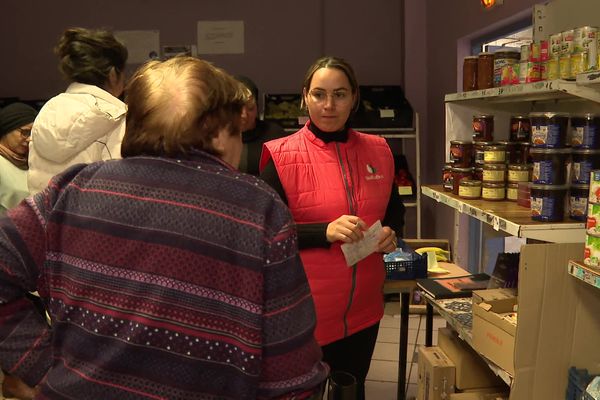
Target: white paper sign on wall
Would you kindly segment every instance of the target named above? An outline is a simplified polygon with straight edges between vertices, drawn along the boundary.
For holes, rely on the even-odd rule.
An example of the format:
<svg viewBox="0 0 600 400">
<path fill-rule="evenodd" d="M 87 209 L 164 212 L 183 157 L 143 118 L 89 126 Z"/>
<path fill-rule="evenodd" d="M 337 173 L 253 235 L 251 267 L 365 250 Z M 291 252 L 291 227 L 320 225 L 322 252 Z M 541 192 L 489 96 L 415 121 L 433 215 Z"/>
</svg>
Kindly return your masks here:
<svg viewBox="0 0 600 400">
<path fill-rule="evenodd" d="M 244 54 L 244 21 L 198 21 L 197 26 L 197 48 L 198 54 Z"/>
</svg>

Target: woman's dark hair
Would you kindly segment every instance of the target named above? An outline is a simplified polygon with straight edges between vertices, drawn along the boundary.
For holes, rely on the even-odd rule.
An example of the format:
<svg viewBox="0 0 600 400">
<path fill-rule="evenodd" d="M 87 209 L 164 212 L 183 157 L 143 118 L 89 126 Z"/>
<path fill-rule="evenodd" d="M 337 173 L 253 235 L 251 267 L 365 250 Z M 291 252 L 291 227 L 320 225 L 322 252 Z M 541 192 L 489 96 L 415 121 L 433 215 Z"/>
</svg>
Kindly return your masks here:
<svg viewBox="0 0 600 400">
<path fill-rule="evenodd" d="M 348 62 L 341 58 L 329 56 L 325 56 L 316 60 L 308 69 L 303 82 L 302 89 L 302 93 L 306 93 L 309 91 L 312 79 L 316 71 L 322 68 L 334 68 L 340 70 L 346 75 L 350 84 L 352 93 L 356 96 L 355 104 L 353 106 L 353 110 L 356 111 L 360 98 L 358 83 L 355 73 L 352 67 Z M 304 95 L 303 94 L 302 99 L 301 108 L 305 107 Z"/>
<path fill-rule="evenodd" d="M 114 37 L 112 33 L 104 30 L 91 30 L 83 28 L 70 28 L 63 33 L 55 49 L 56 54 L 60 57 L 59 70 L 69 81 L 93 85 L 101 87 L 107 82 L 109 74 L 112 68 L 119 74 L 124 70 L 128 55 L 127 48 Z"/>
<path fill-rule="evenodd" d="M 151 61 L 147 63 L 136 72 L 128 84 L 126 101 L 128 108 L 126 119 L 126 131 L 121 148 L 123 158 L 141 155 L 174 157 L 184 155 L 194 148 L 219 156 L 218 150 L 213 147 L 212 139 L 217 136 L 222 129 L 226 129 L 230 135 L 241 135 L 241 113 L 247 97 L 244 91 L 249 92 L 244 86 L 224 71 L 196 58 L 180 56 L 164 61 Z"/>
</svg>

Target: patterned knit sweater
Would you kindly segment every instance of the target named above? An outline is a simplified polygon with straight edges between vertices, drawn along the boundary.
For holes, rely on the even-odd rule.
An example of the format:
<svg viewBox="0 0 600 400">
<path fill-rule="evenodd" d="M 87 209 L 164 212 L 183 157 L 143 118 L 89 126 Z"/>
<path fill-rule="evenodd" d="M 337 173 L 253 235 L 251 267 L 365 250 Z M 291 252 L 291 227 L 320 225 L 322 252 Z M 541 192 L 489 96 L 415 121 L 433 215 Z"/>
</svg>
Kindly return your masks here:
<svg viewBox="0 0 600 400">
<path fill-rule="evenodd" d="M 313 336 L 315 325 L 314 305 L 297 250 L 297 238 L 290 214 L 278 196 L 259 179 L 238 172 L 207 153 L 197 152 L 183 160 L 141 157 L 73 167 L 53 179 L 47 190 L 27 199 L 0 220 L 0 367 L 32 384 L 42 383 L 38 399 L 302 399 L 317 393 L 328 372 Z M 38 290 L 51 317 L 51 329 L 24 293 Z"/>
</svg>

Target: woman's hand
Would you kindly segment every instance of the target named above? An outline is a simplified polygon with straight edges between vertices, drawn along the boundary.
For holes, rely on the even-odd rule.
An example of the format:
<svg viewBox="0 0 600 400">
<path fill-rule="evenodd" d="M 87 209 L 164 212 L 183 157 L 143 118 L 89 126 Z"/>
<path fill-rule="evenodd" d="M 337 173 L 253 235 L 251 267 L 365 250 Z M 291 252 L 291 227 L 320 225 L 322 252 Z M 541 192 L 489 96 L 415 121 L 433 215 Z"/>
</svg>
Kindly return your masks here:
<svg viewBox="0 0 600 400">
<path fill-rule="evenodd" d="M 392 252 L 396 249 L 397 245 L 397 239 L 396 234 L 389 226 L 383 226 L 380 239 L 378 243 L 378 247 L 377 251 L 380 252 L 388 253 Z"/>
<path fill-rule="evenodd" d="M 364 237 L 363 230 L 365 224 L 363 220 L 356 216 L 350 215 L 343 215 L 327 225 L 326 234 L 327 241 L 331 243 L 337 241 L 341 241 L 345 243 L 352 243 L 360 240 Z"/>
</svg>

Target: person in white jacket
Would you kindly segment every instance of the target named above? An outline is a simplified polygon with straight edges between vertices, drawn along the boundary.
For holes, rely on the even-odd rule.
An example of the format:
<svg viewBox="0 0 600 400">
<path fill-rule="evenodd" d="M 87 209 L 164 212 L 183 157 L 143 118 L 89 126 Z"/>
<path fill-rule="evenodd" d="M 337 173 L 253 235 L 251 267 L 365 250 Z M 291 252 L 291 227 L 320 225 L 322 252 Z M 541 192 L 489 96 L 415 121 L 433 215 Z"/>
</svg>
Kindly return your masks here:
<svg viewBox="0 0 600 400">
<path fill-rule="evenodd" d="M 112 33 L 101 30 L 90 30 L 82 28 L 72 28 L 66 30 L 62 35 L 55 50 L 60 59 L 59 68 L 70 83 L 66 91 L 49 100 L 42 108 L 33 125 L 29 156 L 28 187 L 30 194 L 38 193 L 46 187 L 51 178 L 71 165 L 113 159 L 121 157 L 120 147 L 125 130 L 126 105 L 118 98 L 123 93 L 125 77 L 124 70 L 128 54 L 126 47 L 115 38 Z"/>
</svg>

